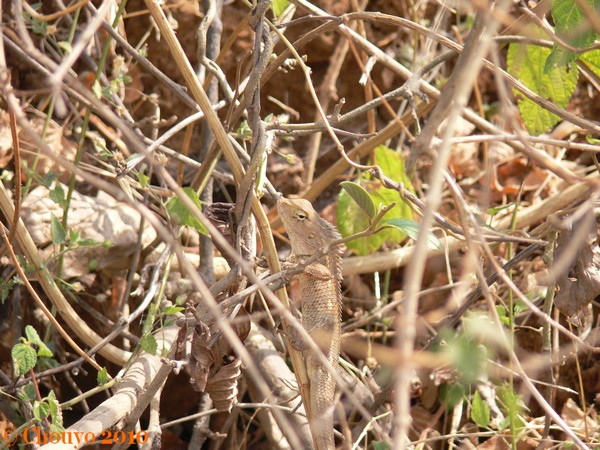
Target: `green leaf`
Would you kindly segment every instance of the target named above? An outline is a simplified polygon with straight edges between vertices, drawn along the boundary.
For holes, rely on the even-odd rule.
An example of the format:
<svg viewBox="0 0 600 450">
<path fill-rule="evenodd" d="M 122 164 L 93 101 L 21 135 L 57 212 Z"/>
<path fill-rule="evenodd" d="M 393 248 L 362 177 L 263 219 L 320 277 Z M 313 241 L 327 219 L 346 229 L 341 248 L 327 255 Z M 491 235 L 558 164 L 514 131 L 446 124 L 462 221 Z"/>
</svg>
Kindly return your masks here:
<svg viewBox="0 0 600 450">
<path fill-rule="evenodd" d="M 465 388 L 462 384 L 458 383 L 446 383 L 441 386 L 440 393 L 440 400 L 446 404 L 449 411 L 453 409 L 457 404 L 463 401 L 466 392 Z"/>
<path fill-rule="evenodd" d="M 419 229 L 419 224 L 413 220 L 401 218 L 396 218 L 394 219 L 387 220 L 383 223 L 385 224 L 393 226 L 399 229 L 411 238 L 416 240 L 418 235 Z M 442 244 L 440 240 L 430 231 L 427 235 L 427 244 L 430 249 L 437 250 L 442 250 Z"/>
<path fill-rule="evenodd" d="M 18 397 L 22 400 L 26 402 L 29 402 L 34 401 L 37 397 L 37 392 L 35 387 L 32 382 L 30 382 L 22 388 L 18 393 Z"/>
<path fill-rule="evenodd" d="M 508 316 L 508 312 L 506 308 L 502 305 L 496 305 L 496 310 L 500 320 L 502 324 L 506 325 L 507 327 L 510 323 L 510 319 Z"/>
<path fill-rule="evenodd" d="M 72 46 L 69 42 L 65 41 L 59 41 L 57 44 L 58 47 L 63 50 L 65 54 L 68 54 L 72 52 Z"/>
<path fill-rule="evenodd" d="M 235 137 L 242 140 L 250 140 L 252 137 L 252 131 L 249 126 L 247 121 L 245 120 L 243 121 L 242 121 L 236 133 Z"/>
<path fill-rule="evenodd" d="M 600 77 L 600 50 L 596 49 L 585 53 L 580 57 L 580 61 L 584 63 L 596 76 Z"/>
<path fill-rule="evenodd" d="M 350 196 L 367 215 L 371 219 L 375 218 L 376 212 L 375 206 L 371 197 L 367 191 L 363 187 L 356 183 L 348 181 L 340 182 L 340 185 Z"/>
<path fill-rule="evenodd" d="M 597 36 L 585 14 L 579 7 L 576 0 L 553 0 L 551 12 L 555 25 L 556 34 L 564 41 L 573 47 L 580 49 L 588 48 L 595 40 Z M 579 55 L 568 50 L 560 45 L 556 44 L 547 59 L 544 68 L 544 72 L 548 73 L 552 68 L 564 66 L 571 63 L 580 57 Z M 588 4 L 597 10 L 600 4 L 600 0 L 587 0 Z"/>
<path fill-rule="evenodd" d="M 41 422 L 42 420 L 50 415 L 50 409 L 49 405 L 45 402 L 43 402 L 35 401 L 33 405 L 33 410 L 34 416 L 36 420 Z"/>
<path fill-rule="evenodd" d="M 525 426 L 525 422 L 521 418 L 522 413 L 527 410 L 527 408 L 524 403 L 521 396 L 515 393 L 508 384 L 507 384 L 500 387 L 497 392 L 507 414 L 506 419 L 508 423 L 513 423 L 518 424 L 518 428 L 522 428 Z M 512 430 L 513 433 L 518 433 L 518 430 Z"/>
<path fill-rule="evenodd" d="M 589 143 L 593 145 L 600 145 L 600 139 L 594 138 L 594 137 L 590 135 L 586 135 L 586 139 L 588 142 Z"/>
<path fill-rule="evenodd" d="M 62 413 L 59 403 L 53 390 L 51 390 L 45 400 L 48 406 L 49 410 L 49 414 L 52 420 L 52 424 L 57 427 L 62 428 L 63 424 L 63 420 Z"/>
<path fill-rule="evenodd" d="M 490 411 L 489 406 L 481 397 L 478 390 L 476 391 L 473 397 L 472 403 L 471 416 L 472 419 L 479 428 L 485 428 L 489 426 L 490 422 Z"/>
<path fill-rule="evenodd" d="M 272 3 L 272 7 L 275 17 L 279 17 L 282 14 L 289 4 L 289 0 L 273 0 Z"/>
<path fill-rule="evenodd" d="M 143 350 L 152 355 L 156 355 L 158 345 L 157 344 L 156 340 L 153 335 L 147 334 L 149 335 L 144 336 L 140 341 L 140 345 Z"/>
<path fill-rule="evenodd" d="M 190 210 L 180 198 L 175 196 L 168 201 L 166 206 L 170 216 L 175 220 L 182 225 L 190 227 L 207 236 L 208 232 L 198 219 L 194 216 Z M 184 187 L 183 190 L 185 193 L 200 210 L 201 208 L 201 203 L 197 194 L 191 187 Z"/>
<path fill-rule="evenodd" d="M 146 165 L 145 167 L 145 163 L 138 172 L 137 174 L 138 180 L 142 189 L 144 189 L 148 186 L 148 182 L 151 178 L 147 175 L 145 173 Z"/>
<path fill-rule="evenodd" d="M 378 180 L 371 180 L 368 176 L 359 180 L 360 185 L 366 190 L 375 206 L 376 211 L 383 205 L 387 206 L 395 204 L 384 216 L 384 220 L 399 218 L 412 219 L 412 211 L 397 191 L 383 187 Z M 342 189 L 338 195 L 337 218 L 338 228 L 342 236 L 346 237 L 365 230 L 369 225 L 369 218 L 363 209 L 352 198 L 346 190 Z M 390 227 L 375 234 L 348 242 L 346 247 L 362 256 L 374 253 L 384 244 L 399 245 L 407 236 L 401 230 Z M 380 146 L 375 149 L 373 162 L 381 167 L 384 174 L 398 183 L 402 183 L 409 191 L 414 192 L 410 180 L 405 172 L 404 162 L 400 154 L 384 146 Z"/>
<path fill-rule="evenodd" d="M 178 306 L 169 306 L 165 308 L 164 307 L 163 314 L 167 315 L 171 315 L 175 314 L 184 310 L 185 308 Z"/>
<path fill-rule="evenodd" d="M 53 244 L 56 245 L 64 244 L 66 241 L 66 231 L 61 222 L 52 213 L 51 218 L 51 235 Z"/>
<path fill-rule="evenodd" d="M 92 85 L 92 93 L 97 97 L 95 98 L 101 99 L 103 95 L 103 89 L 101 85 L 97 79 L 95 79 Z"/>
<path fill-rule="evenodd" d="M 372 442 L 372 444 L 373 450 L 390 450 L 391 448 L 390 444 L 384 441 L 379 441 L 375 442 Z"/>
<path fill-rule="evenodd" d="M 46 344 L 42 341 L 37 332 L 31 325 L 27 325 L 25 329 L 25 333 L 27 337 L 27 342 L 34 344 L 38 347 L 37 355 L 43 357 L 52 357 L 53 355 L 52 351 L 48 348 Z"/>
<path fill-rule="evenodd" d="M 554 67 L 546 73 L 543 69 L 546 61 L 550 54 L 550 50 L 542 47 L 526 44 L 513 43 L 509 45 L 507 59 L 508 72 L 520 80 L 529 88 L 542 97 L 551 101 L 561 108 L 566 107 L 575 89 L 578 77 L 578 70 L 576 65 L 565 67 Z M 515 96 L 519 97 L 518 104 L 522 119 L 529 133 L 536 135 L 546 132 L 559 122 L 560 118 L 532 101 L 524 97 L 515 90 Z"/>
<path fill-rule="evenodd" d="M 50 190 L 49 195 L 50 199 L 53 201 L 62 208 L 66 208 L 66 196 L 62 184 L 57 182 L 52 190 Z"/>
<path fill-rule="evenodd" d="M 28 341 L 34 343 L 40 342 L 41 340 L 38 333 L 37 332 L 31 325 L 27 325 L 25 328 L 25 334 L 27 338 Z"/>
<path fill-rule="evenodd" d="M 101 386 L 105 384 L 109 381 L 107 370 L 104 366 L 98 373 L 97 376 L 97 380 L 98 386 Z"/>
<path fill-rule="evenodd" d="M 15 376 L 19 376 L 23 375 L 33 368 L 36 364 L 37 360 L 37 355 L 35 349 L 30 345 L 21 343 L 17 343 L 12 349 L 11 354 L 13 362 Z"/>
<path fill-rule="evenodd" d="M 79 245 L 81 237 L 81 234 L 79 230 L 71 229 L 69 229 L 69 243 L 70 247 L 75 247 Z"/>
</svg>

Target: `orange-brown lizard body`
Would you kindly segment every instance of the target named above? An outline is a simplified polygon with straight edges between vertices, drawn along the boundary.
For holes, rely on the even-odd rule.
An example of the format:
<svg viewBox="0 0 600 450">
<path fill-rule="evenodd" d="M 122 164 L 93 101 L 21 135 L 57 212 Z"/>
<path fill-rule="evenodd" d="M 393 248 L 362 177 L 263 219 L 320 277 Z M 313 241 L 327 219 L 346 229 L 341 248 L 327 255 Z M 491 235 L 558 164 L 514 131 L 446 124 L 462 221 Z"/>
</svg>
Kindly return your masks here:
<svg viewBox="0 0 600 450">
<path fill-rule="evenodd" d="M 299 277 L 302 305 L 302 325 L 327 358 L 334 370 L 338 366 L 341 336 L 341 246 L 327 247 L 334 241 L 341 237 L 334 226 L 319 216 L 309 201 L 300 199 L 290 199 L 280 198 L 277 205 L 278 211 L 290 239 L 292 251 L 290 258 L 290 262 L 300 262 L 307 259 L 323 249 L 328 248 L 323 257 L 305 267 Z M 303 352 L 310 384 L 309 417 L 317 450 L 335 450 L 333 419 L 335 382 L 331 373 L 314 352 L 301 342 L 293 345 Z"/>
</svg>

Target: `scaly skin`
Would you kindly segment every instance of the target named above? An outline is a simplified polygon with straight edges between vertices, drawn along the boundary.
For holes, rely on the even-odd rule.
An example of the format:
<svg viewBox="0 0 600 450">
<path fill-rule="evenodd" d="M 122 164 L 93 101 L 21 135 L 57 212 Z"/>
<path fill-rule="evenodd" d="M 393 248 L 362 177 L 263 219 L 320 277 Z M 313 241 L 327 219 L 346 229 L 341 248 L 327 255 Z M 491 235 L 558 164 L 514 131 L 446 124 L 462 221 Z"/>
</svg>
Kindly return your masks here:
<svg viewBox="0 0 600 450">
<path fill-rule="evenodd" d="M 335 368 L 338 364 L 341 336 L 341 247 L 337 246 L 330 249 L 326 255 L 315 262 L 308 265 L 299 276 L 302 299 L 302 323 L 305 329 L 326 356 L 330 364 Z M 291 242 L 292 251 L 291 260 L 298 262 L 311 256 L 340 237 L 335 227 L 319 216 L 309 201 L 300 199 L 290 199 L 280 198 L 277 204 L 278 211 Z M 293 342 L 303 352 L 310 384 L 309 389 L 310 393 L 309 418 L 312 431 L 317 450 L 335 450 L 333 419 L 335 387 L 335 380 L 313 351 L 301 342 Z"/>
</svg>

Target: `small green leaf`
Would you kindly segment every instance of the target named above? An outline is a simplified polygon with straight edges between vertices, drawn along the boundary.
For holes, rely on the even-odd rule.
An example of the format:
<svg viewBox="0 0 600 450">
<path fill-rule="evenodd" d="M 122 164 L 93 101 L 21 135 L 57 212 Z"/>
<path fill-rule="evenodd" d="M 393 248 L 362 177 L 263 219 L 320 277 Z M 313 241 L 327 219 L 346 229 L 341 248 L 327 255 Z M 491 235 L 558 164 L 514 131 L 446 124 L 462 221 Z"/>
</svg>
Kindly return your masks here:
<svg viewBox="0 0 600 450">
<path fill-rule="evenodd" d="M 70 247 L 73 247 L 78 246 L 81 238 L 81 234 L 79 230 L 71 229 L 69 229 L 69 241 Z"/>
<path fill-rule="evenodd" d="M 489 208 L 488 207 L 487 213 L 492 216 L 493 216 L 504 210 L 515 206 L 515 202 L 509 202 L 509 203 Z"/>
<path fill-rule="evenodd" d="M 37 355 L 43 357 L 52 357 L 53 355 L 52 351 L 48 348 L 46 344 L 42 341 L 37 332 L 31 325 L 26 325 L 25 332 L 28 342 L 34 344 L 38 347 Z"/>
<path fill-rule="evenodd" d="M 275 17 L 279 17 L 282 14 L 289 4 L 289 0 L 273 0 L 272 3 L 272 7 Z"/>
<path fill-rule="evenodd" d="M 33 410 L 34 416 L 36 420 L 41 422 L 42 420 L 50 415 L 50 409 L 49 405 L 45 402 L 34 401 Z"/>
<path fill-rule="evenodd" d="M 249 126 L 247 121 L 245 120 L 243 121 L 242 121 L 237 131 L 236 132 L 236 137 L 242 140 L 250 140 L 252 137 L 252 131 Z"/>
<path fill-rule="evenodd" d="M 207 236 L 208 232 L 198 219 L 194 216 L 190 210 L 180 198 L 175 196 L 168 201 L 166 206 L 170 216 L 175 220 L 182 225 L 190 227 Z M 186 187 L 182 189 L 185 193 L 200 210 L 201 208 L 201 203 L 197 193 L 192 188 Z"/>
<path fill-rule="evenodd" d="M 51 231 L 52 241 L 54 245 L 60 245 L 66 243 L 66 231 L 61 222 L 52 213 L 51 218 Z"/>
<path fill-rule="evenodd" d="M 92 85 L 92 93 L 99 99 L 101 99 L 103 95 L 103 91 L 102 87 L 97 79 L 95 79 Z"/>
<path fill-rule="evenodd" d="M 172 315 L 180 312 L 184 310 L 185 308 L 177 306 L 169 306 L 165 308 L 164 307 L 163 314 L 168 315 Z"/>
<path fill-rule="evenodd" d="M 502 305 L 496 305 L 496 310 L 500 320 L 504 325 L 508 326 L 510 323 L 510 319 L 508 316 L 506 308 Z"/>
<path fill-rule="evenodd" d="M 489 406 L 486 401 L 485 403 L 478 392 L 480 391 L 476 391 L 473 397 L 472 403 L 471 416 L 472 419 L 479 428 L 485 428 L 489 426 L 490 422 L 490 411 Z"/>
<path fill-rule="evenodd" d="M 40 342 L 41 340 L 38 333 L 37 332 L 31 325 L 27 325 L 25 328 L 25 334 L 27 338 L 28 341 L 34 343 Z"/>
<path fill-rule="evenodd" d="M 50 190 L 49 195 L 50 199 L 53 201 L 62 208 L 65 208 L 66 204 L 66 196 L 62 184 L 57 182 L 52 190 Z"/>
<path fill-rule="evenodd" d="M 33 368 L 37 362 L 37 355 L 35 349 L 30 345 L 19 343 L 13 347 L 11 352 L 14 368 L 15 376 L 19 376 L 23 375 Z"/>
<path fill-rule="evenodd" d="M 140 341 L 140 345 L 143 350 L 152 355 L 156 355 L 158 345 L 157 344 L 156 340 L 153 335 L 147 334 L 149 335 L 144 336 Z"/>
<path fill-rule="evenodd" d="M 600 145 L 600 139 L 594 138 L 594 137 L 590 135 L 586 135 L 586 139 L 588 142 L 589 143 L 593 145 Z"/>
<path fill-rule="evenodd" d="M 62 411 L 61 411 L 59 403 L 53 390 L 51 390 L 45 400 L 48 406 L 49 410 L 49 414 L 52 420 L 52 424 L 56 427 L 62 428 L 63 422 Z"/>
<path fill-rule="evenodd" d="M 150 179 L 151 178 L 147 175 L 145 173 L 146 165 L 145 167 L 145 163 L 140 169 L 137 174 L 138 178 L 138 180 L 142 189 L 146 188 Z"/>
<path fill-rule="evenodd" d="M 90 238 L 83 238 L 78 241 L 78 246 L 81 247 L 91 247 L 100 245 L 100 243 L 94 239 Z"/>
<path fill-rule="evenodd" d="M 97 376 L 97 380 L 98 386 L 101 386 L 107 383 L 109 380 L 107 369 L 104 367 L 98 372 Z"/>
<path fill-rule="evenodd" d="M 68 54 L 72 52 L 72 46 L 69 42 L 65 41 L 59 41 L 57 44 L 59 48 L 63 50 L 66 53 L 64 54 Z"/>
<path fill-rule="evenodd" d="M 35 387 L 32 382 L 30 382 L 22 388 L 19 392 L 18 397 L 24 401 L 26 402 L 30 402 L 36 399 L 37 397 L 37 392 Z"/>
<path fill-rule="evenodd" d="M 367 191 L 367 190 L 358 184 L 353 182 L 346 181 L 339 184 L 360 207 L 367 215 L 371 219 L 375 218 L 376 212 L 375 206 L 373 200 Z"/>
<path fill-rule="evenodd" d="M 372 442 L 373 450 L 390 450 L 391 448 L 390 444 L 384 441 L 378 441 L 376 442 Z"/>
<path fill-rule="evenodd" d="M 419 230 L 419 224 L 412 220 L 400 218 L 396 218 L 388 220 L 382 223 L 393 226 L 401 230 L 407 235 L 413 239 L 416 240 Z M 438 250 L 442 250 L 442 244 L 440 240 L 433 233 L 429 232 L 427 235 L 427 244 L 430 249 Z"/>
<path fill-rule="evenodd" d="M 527 410 L 527 408 L 524 403 L 522 397 L 514 392 L 508 384 L 505 384 L 498 389 L 498 395 L 507 414 L 506 419 L 507 423 L 514 423 L 518 425 L 518 428 L 523 428 L 525 424 L 522 418 L 522 413 Z M 511 430 L 515 433 L 518 433 L 518 430 Z"/>
</svg>

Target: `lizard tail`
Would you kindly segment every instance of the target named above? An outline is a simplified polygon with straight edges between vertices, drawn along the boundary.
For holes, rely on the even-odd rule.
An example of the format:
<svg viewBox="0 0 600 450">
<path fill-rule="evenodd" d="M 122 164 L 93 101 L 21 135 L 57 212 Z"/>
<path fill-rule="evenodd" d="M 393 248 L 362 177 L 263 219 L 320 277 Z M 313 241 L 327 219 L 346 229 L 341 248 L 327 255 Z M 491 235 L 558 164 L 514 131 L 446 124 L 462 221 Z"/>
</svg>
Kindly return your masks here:
<svg viewBox="0 0 600 450">
<path fill-rule="evenodd" d="M 311 389 L 310 400 L 312 407 L 312 421 L 311 428 L 314 435 L 314 439 L 316 446 L 316 450 L 335 450 L 334 429 L 334 424 L 333 415 L 335 406 L 333 403 L 335 392 L 335 381 L 326 369 L 319 363 L 317 363 L 314 372 L 308 371 L 315 375 L 310 379 L 311 387 L 317 387 L 317 389 Z"/>
</svg>

